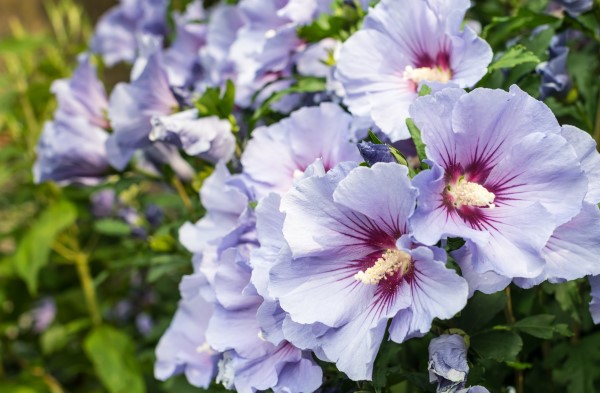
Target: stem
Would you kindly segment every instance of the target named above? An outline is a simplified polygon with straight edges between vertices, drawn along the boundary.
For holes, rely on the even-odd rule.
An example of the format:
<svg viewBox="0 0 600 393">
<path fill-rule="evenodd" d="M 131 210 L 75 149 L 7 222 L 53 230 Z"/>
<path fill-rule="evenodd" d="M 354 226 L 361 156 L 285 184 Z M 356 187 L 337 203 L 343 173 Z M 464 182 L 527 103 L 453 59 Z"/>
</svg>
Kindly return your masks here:
<svg viewBox="0 0 600 393">
<path fill-rule="evenodd" d="M 79 254 L 75 262 L 78 274 L 82 287 L 87 307 L 94 325 L 97 326 L 101 324 L 101 317 L 98 306 L 93 282 L 89 268 L 89 263 L 87 255 L 83 254 Z"/>
<path fill-rule="evenodd" d="M 179 178 L 175 175 L 174 175 L 171 182 L 177 191 L 182 201 L 186 208 L 192 215 L 193 217 L 194 213 L 194 210 L 191 202 L 189 198 L 189 197 L 185 191 L 185 189 Z"/>
<path fill-rule="evenodd" d="M 514 315 L 513 310 L 511 295 L 510 286 L 507 286 L 505 291 L 507 298 L 507 302 L 505 312 L 506 318 L 508 323 L 512 325 L 517 321 Z M 524 374 L 523 370 L 515 370 L 515 377 L 516 393 L 524 393 Z M 520 361 L 520 357 L 518 360 Z"/>
</svg>

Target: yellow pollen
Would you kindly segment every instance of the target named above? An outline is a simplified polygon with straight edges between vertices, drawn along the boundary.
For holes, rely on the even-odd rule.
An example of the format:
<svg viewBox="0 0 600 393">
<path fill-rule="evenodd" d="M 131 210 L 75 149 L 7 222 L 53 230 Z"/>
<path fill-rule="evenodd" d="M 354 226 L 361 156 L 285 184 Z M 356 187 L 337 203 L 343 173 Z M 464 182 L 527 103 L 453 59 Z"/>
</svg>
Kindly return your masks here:
<svg viewBox="0 0 600 393">
<path fill-rule="evenodd" d="M 456 207 L 459 208 L 464 205 L 468 206 L 485 207 L 494 208 L 495 206 L 494 202 L 495 198 L 495 194 L 489 191 L 484 187 L 477 183 L 466 181 L 463 176 L 457 182 L 454 187 L 448 186 L 448 192 L 453 198 L 453 202 Z"/>
<path fill-rule="evenodd" d="M 427 67 L 414 68 L 411 66 L 406 66 L 403 75 L 404 80 L 409 80 L 417 84 L 424 80 L 429 81 L 433 81 L 445 83 L 449 82 L 451 78 L 451 73 L 450 69 L 444 70 L 438 67 L 433 68 Z"/>
<path fill-rule="evenodd" d="M 382 280 L 387 280 L 387 277 L 393 275 L 399 271 L 404 274 L 408 271 L 411 262 L 411 258 L 409 254 L 403 251 L 397 250 L 386 250 L 373 266 L 354 275 L 355 279 L 366 284 L 377 284 Z"/>
<path fill-rule="evenodd" d="M 213 352 L 212 347 L 211 349 L 210 345 L 206 342 L 196 348 L 196 352 L 201 353 L 209 353 Z"/>
</svg>

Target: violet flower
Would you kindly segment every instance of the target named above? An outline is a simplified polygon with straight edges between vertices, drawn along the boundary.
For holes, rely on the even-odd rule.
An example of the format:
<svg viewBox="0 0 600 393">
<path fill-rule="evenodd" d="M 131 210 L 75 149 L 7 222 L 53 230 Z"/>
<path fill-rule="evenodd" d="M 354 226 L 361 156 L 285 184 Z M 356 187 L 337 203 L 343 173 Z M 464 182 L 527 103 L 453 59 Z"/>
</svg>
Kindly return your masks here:
<svg viewBox="0 0 600 393">
<path fill-rule="evenodd" d="M 108 114 L 113 128 L 113 132 L 107 142 L 107 149 L 111 165 L 119 170 L 123 170 L 137 149 L 149 146 L 151 142 L 148 137 L 152 129 L 151 122 L 152 117 L 171 114 L 178 108 L 178 102 L 171 91 L 167 75 L 164 69 L 160 52 L 155 52 L 149 57 L 146 65 L 137 79 L 133 80 L 130 84 L 124 83 L 117 84 L 110 97 Z"/>
<path fill-rule="evenodd" d="M 412 220 L 415 238 L 425 244 L 434 244 L 439 240 L 448 236 L 461 237 L 467 240 L 466 245 L 472 253 L 473 268 L 480 273 L 491 271 L 506 277 L 534 278 L 543 272 L 545 264 L 541 251 L 556 228 L 567 222 L 579 213 L 587 188 L 587 180 L 577 156 L 567 140 L 561 134 L 561 129 L 549 108 L 514 86 L 509 91 L 477 89 L 468 94 L 459 89 L 447 89 L 429 96 L 419 98 L 411 108 L 411 116 L 420 130 L 432 168 L 422 172 L 414 178 L 414 184 L 419 190 L 418 206 Z"/>
<path fill-rule="evenodd" d="M 536 71 L 541 75 L 540 95 L 542 100 L 553 95 L 563 99 L 569 92 L 572 86 L 572 81 L 568 73 L 567 66 L 567 61 L 569 52 L 569 48 L 566 44 L 566 33 L 552 38 L 549 50 L 549 57 L 548 61 L 541 63 L 536 67 Z"/>
<path fill-rule="evenodd" d="M 415 206 L 416 190 L 410 184 L 406 168 L 394 163 L 378 163 L 369 168 L 343 162 L 323 176 L 311 176 L 299 181 L 282 199 L 281 210 L 285 215 L 283 233 L 291 251 L 291 258 L 282 260 L 270 272 L 269 292 L 296 323 L 304 326 L 291 326 L 285 338 L 302 348 L 312 349 L 324 360 L 335 362 L 338 368 L 354 380 L 370 379 L 375 358 L 390 318 L 390 338 L 399 343 L 409 338 L 421 336 L 429 331 L 433 318 L 450 318 L 466 304 L 467 283 L 453 271 L 445 268 L 445 251 L 434 247 L 425 247 L 411 241 L 408 224 Z"/>
<path fill-rule="evenodd" d="M 114 6 L 101 18 L 96 27 L 90 46 L 93 52 L 101 54 L 106 64 L 110 66 L 122 61 L 132 62 L 136 57 L 138 46 L 137 36 L 144 34 L 150 34 L 162 37 L 167 34 L 167 20 L 166 16 L 168 1 L 164 0 L 121 0 L 119 5 Z"/>
<path fill-rule="evenodd" d="M 517 285 L 524 288 L 530 288 L 546 280 L 552 283 L 558 283 L 581 278 L 587 275 L 593 275 L 600 274 L 600 263 L 597 263 L 596 255 L 600 252 L 600 211 L 597 206 L 600 201 L 600 155 L 597 151 L 596 144 L 589 134 L 572 126 L 563 126 L 561 130 L 561 136 L 568 142 L 575 153 L 588 181 L 587 191 L 582 205 L 578 214 L 570 220 L 556 228 L 541 251 L 541 255 L 545 262 L 543 270 L 538 276 L 531 278 L 517 277 L 512 280 Z M 464 276 L 468 281 L 471 294 L 476 290 L 486 293 L 492 293 L 502 289 L 510 283 L 511 278 L 489 271 L 483 273 L 475 271 L 472 266 L 472 252 L 466 248 L 456 251 L 453 255 L 461 267 Z"/>
<path fill-rule="evenodd" d="M 241 159 L 247 181 L 256 190 L 258 200 L 270 192 L 284 193 L 291 187 L 293 180 L 299 176 L 317 159 L 321 159 L 327 171 L 339 163 L 345 161 L 361 162 L 361 158 L 352 140 L 352 117 L 335 104 L 324 103 L 317 107 L 307 107 L 294 112 L 287 118 L 267 127 L 260 127 L 253 131 L 252 138 L 248 143 Z M 277 154 L 264 154 L 265 150 Z"/>
<path fill-rule="evenodd" d="M 188 382 L 194 386 L 207 388 L 216 372 L 216 364 L 219 357 L 218 353 L 212 350 L 206 342 L 205 334 L 209 320 L 213 312 L 211 304 L 206 302 L 200 295 L 189 299 L 182 299 L 170 326 L 161 338 L 156 349 L 156 362 L 154 368 L 154 376 L 160 380 L 165 380 L 175 375 L 185 373 Z"/>
<path fill-rule="evenodd" d="M 371 116 L 377 126 L 394 141 L 410 138 L 405 123 L 410 105 L 417 97 L 418 88 L 421 82 L 451 83 L 463 87 L 471 87 L 483 77 L 492 58 L 491 48 L 468 26 L 460 27 L 465 14 L 471 3 L 467 0 L 436 1 L 410 0 L 400 2 L 395 0 L 383 0 L 370 10 L 360 30 L 349 38 L 343 45 L 337 65 L 336 78 L 342 83 L 346 93 L 345 102 L 356 116 Z"/>
</svg>

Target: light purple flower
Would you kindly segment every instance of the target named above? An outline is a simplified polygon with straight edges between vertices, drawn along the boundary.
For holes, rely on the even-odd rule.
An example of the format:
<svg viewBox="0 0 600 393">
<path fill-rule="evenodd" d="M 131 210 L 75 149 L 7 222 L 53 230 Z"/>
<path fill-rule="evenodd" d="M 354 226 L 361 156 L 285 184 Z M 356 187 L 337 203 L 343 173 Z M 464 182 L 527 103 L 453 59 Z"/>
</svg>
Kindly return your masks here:
<svg viewBox="0 0 600 393">
<path fill-rule="evenodd" d="M 419 84 L 424 81 L 455 84 L 461 87 L 471 87 L 485 75 L 492 56 L 491 48 L 468 26 L 460 27 L 466 11 L 470 5 L 468 0 L 435 1 L 411 0 L 403 1 L 382 0 L 378 5 L 370 9 L 361 29 L 343 44 L 337 67 L 336 78 L 342 83 L 346 93 L 345 102 L 356 116 L 371 116 L 376 124 L 394 141 L 410 137 L 405 124 L 410 104 L 416 99 Z"/>
<path fill-rule="evenodd" d="M 84 117 L 68 117 L 64 115 L 60 115 L 52 121 L 45 124 L 36 148 L 37 158 L 33 169 L 34 181 L 38 183 L 51 180 L 63 184 L 77 183 L 90 185 L 97 184 L 107 175 L 110 169 L 107 158 L 107 153 L 104 145 L 108 137 L 106 131 L 89 123 Z"/>
<path fill-rule="evenodd" d="M 216 372 L 216 363 L 219 357 L 218 353 L 211 349 L 206 342 L 205 334 L 209 320 L 213 312 L 213 307 L 199 295 L 189 299 L 182 299 L 170 326 L 161 338 L 156 349 L 156 355 L 157 359 L 154 368 L 154 376 L 160 380 L 165 380 L 175 375 L 185 373 L 188 382 L 194 386 L 207 388 Z"/>
<path fill-rule="evenodd" d="M 206 43 L 206 37 L 208 28 L 205 20 L 207 16 L 200 0 L 196 0 L 188 5 L 184 14 L 175 13 L 174 18 L 176 29 L 176 36 L 171 46 L 164 51 L 164 60 L 171 85 L 176 86 L 191 86 L 202 76 L 202 67 L 200 64 L 200 50 Z"/>
<path fill-rule="evenodd" d="M 545 262 L 543 271 L 537 276 L 533 278 L 526 278 L 516 277 L 513 281 L 520 287 L 529 288 L 546 280 L 553 283 L 558 283 L 600 273 L 600 265 L 595 257 L 600 253 L 600 212 L 597 205 L 600 201 L 600 156 L 596 149 L 596 144 L 589 134 L 572 126 L 563 126 L 561 130 L 562 137 L 566 139 L 575 152 L 588 181 L 587 192 L 579 213 L 569 221 L 557 227 L 541 251 L 541 255 Z M 472 251 L 465 249 L 457 251 L 454 256 L 461 267 L 463 274 L 469 283 L 471 294 L 476 290 L 486 293 L 491 293 L 502 289 L 510 283 L 511 278 L 497 274 L 491 271 L 480 273 L 474 270 L 472 266 Z"/>
<path fill-rule="evenodd" d="M 567 11 L 570 15 L 575 17 L 580 15 L 582 13 L 589 11 L 593 6 L 593 0 L 554 0 L 559 4 Z"/>
<path fill-rule="evenodd" d="M 45 124 L 36 149 L 37 159 L 33 169 L 35 182 L 53 180 L 62 184 L 76 183 L 89 184 L 97 184 L 109 171 L 107 153 L 104 145 L 108 135 L 105 129 L 109 127 L 104 113 L 108 106 L 104 87 L 97 77 L 95 68 L 92 64 L 88 55 L 82 55 L 79 61 L 79 65 L 70 79 L 54 81 L 50 90 L 56 95 L 58 107 L 54 115 L 54 121 Z"/>
<path fill-rule="evenodd" d="M 286 341 L 275 345 L 262 338 L 262 330 L 256 317 L 257 311 L 263 300 L 250 283 L 251 269 L 248 264 L 247 255 L 243 250 L 231 248 L 222 252 L 214 281 L 215 303 L 215 312 L 210 321 L 207 333 L 207 339 L 211 347 L 226 353 L 224 360 L 219 366 L 221 377 L 217 376 L 217 381 L 223 382 L 226 387 L 234 385 L 237 391 L 250 393 L 259 390 L 272 389 L 276 392 L 312 392 L 321 385 L 322 375 L 321 370 L 312 359 L 309 352 L 303 352 Z M 229 376 L 225 379 L 222 374 Z M 228 372 L 227 367 L 232 368 Z"/>
<path fill-rule="evenodd" d="M 130 84 L 124 83 L 117 84 L 110 97 L 108 114 L 113 128 L 113 132 L 107 142 L 107 148 L 110 164 L 119 170 L 124 169 L 136 150 L 148 146 L 152 143 L 148 137 L 152 129 L 151 120 L 153 116 L 159 116 L 171 114 L 179 107 L 177 100 L 171 91 L 160 53 L 156 52 L 150 56 L 146 65 L 137 79 L 133 80 Z"/>
<path fill-rule="evenodd" d="M 567 140 L 561 134 L 561 129 L 549 108 L 514 86 L 509 91 L 477 89 L 468 94 L 459 89 L 447 89 L 429 96 L 419 98 L 411 108 L 411 116 L 420 130 L 432 168 L 417 175 L 413 182 L 419 190 L 418 207 L 412 219 L 415 239 L 425 244 L 433 244 L 445 237 L 463 237 L 472 254 L 473 268 L 479 273 L 490 271 L 508 277 L 534 278 L 543 272 L 545 264 L 541 251 L 556 228 L 567 222 L 579 213 L 587 188 L 587 180 L 577 156 Z"/>
<path fill-rule="evenodd" d="M 267 127 L 260 127 L 252 132 L 252 138 L 247 145 L 241 160 L 244 169 L 243 173 L 248 179 L 248 183 L 255 188 L 258 199 L 270 192 L 284 193 L 291 187 L 293 180 L 299 176 L 317 159 L 321 159 L 326 170 L 331 169 L 339 163 L 345 161 L 353 161 L 358 162 L 362 160 L 354 143 L 352 133 L 352 117 L 335 104 L 324 103 L 317 107 L 307 107 L 294 112 L 287 118 Z M 276 152 L 276 154 L 265 154 L 265 152 Z"/>
<path fill-rule="evenodd" d="M 51 90 L 55 95 L 58 102 L 58 107 L 55 115 L 69 117 L 83 117 L 91 124 L 97 128 L 108 129 L 109 127 L 105 112 L 108 108 L 108 103 L 106 93 L 102 82 L 98 80 L 95 67 L 92 64 L 89 55 L 86 54 L 81 56 L 78 67 L 74 72 L 71 78 L 66 80 L 58 80 L 52 83 Z"/>
<path fill-rule="evenodd" d="M 234 62 L 231 58 L 231 47 L 235 42 L 237 37 L 237 33 L 244 25 L 245 21 L 243 15 L 237 6 L 232 6 L 220 4 L 213 11 L 209 20 L 206 38 L 206 45 L 200 49 L 201 64 L 204 70 L 203 80 L 199 82 L 196 90 L 202 91 L 207 87 L 224 86 L 228 79 L 235 80 L 237 76 Z"/>
<path fill-rule="evenodd" d="M 120 4 L 110 9 L 100 20 L 97 25 L 90 45 L 93 52 L 101 54 L 106 64 L 111 66 L 121 61 L 131 62 L 135 59 L 138 47 L 137 36 L 143 34 L 151 34 L 163 37 L 167 32 L 167 0 L 121 0 Z"/>
<path fill-rule="evenodd" d="M 390 163 L 377 163 L 372 168 L 358 167 L 353 163 L 342 163 L 323 176 L 311 176 L 299 181 L 282 199 L 280 210 L 286 214 L 282 231 L 291 251 L 291 258 L 279 262 L 270 272 L 269 294 L 278 301 L 294 323 L 287 328 L 284 320 L 284 336 L 301 348 L 311 349 L 324 360 L 335 362 L 338 368 L 354 380 L 370 379 L 375 358 L 390 318 L 390 338 L 397 342 L 424 335 L 429 331 L 433 318 L 450 318 L 466 304 L 467 283 L 453 271 L 445 268 L 445 252 L 439 248 L 422 246 L 411 241 L 408 221 L 415 207 L 416 190 L 410 184 L 405 167 Z"/>
<path fill-rule="evenodd" d="M 437 393 L 453 393 L 457 390 L 464 387 L 469 371 L 469 367 L 467 361 L 467 348 L 463 337 L 459 335 L 454 334 L 452 335 L 442 335 L 436 338 L 432 339 L 429 345 L 429 359 L 428 366 L 430 383 L 437 383 Z"/>
<path fill-rule="evenodd" d="M 567 66 L 567 61 L 569 52 L 569 48 L 566 44 L 566 34 L 562 34 L 552 38 L 549 50 L 549 57 L 548 61 L 539 64 L 535 69 L 541 76 L 540 94 L 542 100 L 552 95 L 563 98 L 568 94 L 572 86 L 572 81 L 568 73 Z"/>
<path fill-rule="evenodd" d="M 235 150 L 235 138 L 231 131 L 231 123 L 227 120 L 222 120 L 215 116 L 199 118 L 197 109 L 192 109 L 167 116 L 152 117 L 152 131 L 149 136 L 151 141 L 164 141 L 182 148 L 188 155 L 200 157 L 214 163 L 222 160 L 226 162 L 231 159 Z"/>
<path fill-rule="evenodd" d="M 200 194 L 201 203 L 207 211 L 204 217 L 194 224 L 188 222 L 181 227 L 179 233 L 179 240 L 190 252 L 194 253 L 194 262 L 195 270 L 200 271 L 209 284 L 213 285 L 216 272 L 219 254 L 231 244 L 236 243 L 240 234 L 244 234 L 248 228 L 254 228 L 254 218 L 249 207 L 250 196 L 247 190 L 239 180 L 239 176 L 231 175 L 225 164 L 221 162 L 216 167 L 212 175 L 204 181 Z M 201 278 L 195 277 L 184 279 L 184 286 L 186 281 L 192 282 Z M 249 243 L 254 240 L 248 239 Z"/>
</svg>

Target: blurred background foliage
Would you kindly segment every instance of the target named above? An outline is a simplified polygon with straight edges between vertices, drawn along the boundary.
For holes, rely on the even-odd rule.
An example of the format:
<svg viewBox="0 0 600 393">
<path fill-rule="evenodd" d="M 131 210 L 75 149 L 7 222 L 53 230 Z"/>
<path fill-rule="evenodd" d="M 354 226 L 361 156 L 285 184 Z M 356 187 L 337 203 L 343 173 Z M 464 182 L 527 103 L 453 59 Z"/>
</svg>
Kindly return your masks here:
<svg viewBox="0 0 600 393">
<path fill-rule="evenodd" d="M 181 378 L 164 384 L 154 380 L 152 373 L 155 346 L 175 311 L 179 295 L 177 288 L 181 276 L 191 270 L 190 257 L 176 241 L 178 227 L 185 221 L 199 218 L 198 198 L 186 198 L 184 204 L 171 185 L 139 175 L 110 179 L 110 185 L 94 188 L 60 187 L 51 183 L 33 185 L 32 168 L 35 158 L 35 147 L 44 122 L 50 119 L 57 104 L 49 89 L 54 80 L 71 76 L 78 54 L 85 50 L 92 31 L 92 21 L 116 2 L 105 0 L 1 0 L 0 8 L 0 393 L 118 392 L 193 391 Z M 108 205 L 108 216 L 101 220 L 93 219 L 90 200 L 102 196 L 111 200 L 111 192 L 101 188 L 117 189 L 117 201 Z M 108 71 L 101 70 L 108 92 L 116 81 L 128 79 L 126 66 Z M 190 188 L 186 192 L 191 195 L 196 192 Z"/>
<path fill-rule="evenodd" d="M 70 76 L 78 54 L 85 50 L 95 20 L 115 2 L 111 0 L 0 0 L 0 393 L 127 392 L 197 392 L 181 377 L 162 383 L 153 379 L 154 348 L 177 307 L 179 278 L 191 270 L 190 255 L 177 241 L 177 230 L 183 222 L 197 220 L 203 212 L 196 195 L 202 181 L 211 171 L 205 166 L 192 184 L 181 184 L 170 174 L 160 179 L 136 172 L 110 178 L 107 184 L 91 188 L 61 187 L 51 183 L 33 185 L 31 169 L 35 158 L 35 145 L 44 122 L 50 119 L 56 106 L 50 87 L 54 80 Z M 589 288 L 586 279 L 559 285 L 545 284 L 527 291 L 514 287 L 493 295 L 476 294 L 458 318 L 433 324 L 437 334 L 450 329 L 470 336 L 469 361 L 473 364 L 468 385 L 484 384 L 491 392 L 507 392 L 506 386 L 515 386 L 519 392 L 557 392 L 588 393 L 600 390 L 600 331 L 593 326 L 588 310 Z M 575 86 L 565 99 L 550 98 L 546 101 L 564 123 L 574 124 L 600 137 L 599 95 L 598 10 L 577 20 L 567 16 L 563 19 L 539 13 L 549 4 L 546 0 L 522 1 L 517 0 L 476 1 L 470 15 L 484 26 L 482 33 L 498 56 L 481 86 L 506 88 L 514 82 L 536 97 L 541 81 L 534 68 L 546 58 L 551 36 L 573 26 L 583 32 L 590 45 L 584 45 L 571 52 L 569 67 Z M 341 391 L 369 391 L 398 393 L 435 390 L 426 377 L 427 348 L 431 335 L 402 344 L 384 343 L 377 360 L 373 383 L 358 384 L 344 380 L 331 364 L 324 364 L 327 385 Z M 128 79 L 126 65 L 109 70 L 99 69 L 108 92 L 117 81 Z M 91 199 L 107 208 L 103 219 L 95 219 Z M 550 27 L 533 37 L 529 32 L 544 24 Z"/>
</svg>

